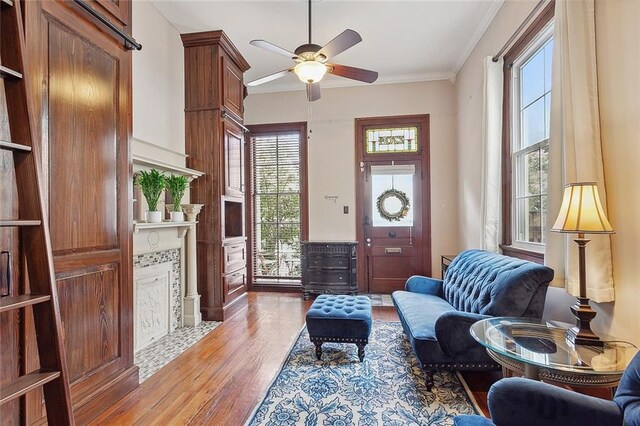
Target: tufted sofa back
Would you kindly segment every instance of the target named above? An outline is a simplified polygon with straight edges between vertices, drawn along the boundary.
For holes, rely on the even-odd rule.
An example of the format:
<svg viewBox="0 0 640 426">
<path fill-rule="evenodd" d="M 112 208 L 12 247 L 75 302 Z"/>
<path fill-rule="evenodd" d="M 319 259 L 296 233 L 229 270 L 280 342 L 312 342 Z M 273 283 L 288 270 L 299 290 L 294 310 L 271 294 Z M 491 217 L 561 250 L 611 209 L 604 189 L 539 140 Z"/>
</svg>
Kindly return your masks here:
<svg viewBox="0 0 640 426">
<path fill-rule="evenodd" d="M 443 285 L 444 297 L 456 310 L 493 316 L 509 316 L 541 318 L 548 286 L 553 278 L 554 273 L 552 269 L 535 263 L 481 250 L 467 250 L 457 255 L 447 270 Z"/>
</svg>

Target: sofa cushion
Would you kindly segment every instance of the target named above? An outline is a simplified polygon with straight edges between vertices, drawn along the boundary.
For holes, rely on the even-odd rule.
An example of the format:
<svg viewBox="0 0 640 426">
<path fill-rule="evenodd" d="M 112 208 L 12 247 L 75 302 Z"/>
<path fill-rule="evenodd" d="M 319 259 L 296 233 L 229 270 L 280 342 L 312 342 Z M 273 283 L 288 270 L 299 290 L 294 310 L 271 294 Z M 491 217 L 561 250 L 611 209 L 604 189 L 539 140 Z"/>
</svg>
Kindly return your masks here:
<svg viewBox="0 0 640 426">
<path fill-rule="evenodd" d="M 527 261 L 479 250 L 468 250 L 458 255 L 448 268 L 443 284 L 444 297 L 454 308 L 461 311 L 493 316 L 539 316 L 543 313 L 540 298 L 543 304 L 546 288 L 553 277 L 553 269 Z"/>
<path fill-rule="evenodd" d="M 392 294 L 392 298 L 402 322 L 406 332 L 411 339 L 436 341 L 435 325 L 438 318 L 442 314 L 446 312 L 455 310 L 448 302 L 438 296 L 402 291 L 396 291 Z"/>
</svg>

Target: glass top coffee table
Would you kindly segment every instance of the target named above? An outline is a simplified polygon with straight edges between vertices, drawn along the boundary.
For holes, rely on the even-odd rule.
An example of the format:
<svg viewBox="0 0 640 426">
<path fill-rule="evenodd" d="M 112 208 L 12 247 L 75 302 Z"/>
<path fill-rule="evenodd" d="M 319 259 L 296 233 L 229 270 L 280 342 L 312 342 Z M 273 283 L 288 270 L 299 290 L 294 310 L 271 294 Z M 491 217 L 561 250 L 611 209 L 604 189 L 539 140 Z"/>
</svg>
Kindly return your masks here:
<svg viewBox="0 0 640 426">
<path fill-rule="evenodd" d="M 630 343 L 616 340 L 607 336 L 599 336 L 605 342 L 603 347 L 574 345 L 565 338 L 565 332 L 574 325 L 560 322 L 523 318 L 495 317 L 478 321 L 471 326 L 470 331 L 473 337 L 487 349 L 488 354 L 505 368 L 532 379 L 582 386 L 616 387 L 624 371 L 637 351 L 636 347 Z"/>
</svg>

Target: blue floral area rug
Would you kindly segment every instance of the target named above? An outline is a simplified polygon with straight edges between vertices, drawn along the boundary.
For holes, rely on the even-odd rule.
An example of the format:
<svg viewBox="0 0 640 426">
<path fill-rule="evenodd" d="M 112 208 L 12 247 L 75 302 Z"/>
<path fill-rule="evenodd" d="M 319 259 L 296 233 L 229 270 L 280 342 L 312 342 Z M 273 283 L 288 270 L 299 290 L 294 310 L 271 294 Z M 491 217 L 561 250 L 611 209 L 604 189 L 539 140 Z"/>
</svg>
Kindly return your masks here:
<svg viewBox="0 0 640 426">
<path fill-rule="evenodd" d="M 300 334 L 281 370 L 247 425 L 290 426 L 297 425 L 362 426 L 451 425 L 456 414 L 477 414 L 463 386 L 454 373 L 442 371 L 434 375 L 435 385 L 431 393 L 427 391 L 423 374 L 418 361 L 413 354 L 399 322 L 374 321 L 364 362 L 358 361 L 356 344 L 324 343 L 322 361 L 316 361 L 314 345 L 310 342 L 306 326 Z"/>
</svg>

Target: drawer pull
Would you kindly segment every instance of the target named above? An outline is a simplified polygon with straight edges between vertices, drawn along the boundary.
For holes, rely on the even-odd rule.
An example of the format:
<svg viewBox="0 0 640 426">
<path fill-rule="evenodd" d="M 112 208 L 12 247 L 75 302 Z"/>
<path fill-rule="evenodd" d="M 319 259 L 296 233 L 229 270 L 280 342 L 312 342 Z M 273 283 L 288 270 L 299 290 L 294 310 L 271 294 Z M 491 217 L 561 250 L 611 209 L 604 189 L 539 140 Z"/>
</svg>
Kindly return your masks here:
<svg viewBox="0 0 640 426">
<path fill-rule="evenodd" d="M 396 248 L 385 248 L 385 254 L 398 254 L 402 253 L 402 248 L 398 247 Z"/>
</svg>

